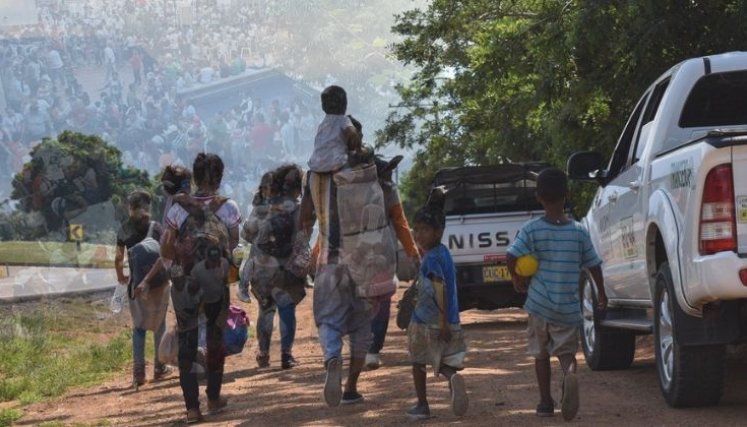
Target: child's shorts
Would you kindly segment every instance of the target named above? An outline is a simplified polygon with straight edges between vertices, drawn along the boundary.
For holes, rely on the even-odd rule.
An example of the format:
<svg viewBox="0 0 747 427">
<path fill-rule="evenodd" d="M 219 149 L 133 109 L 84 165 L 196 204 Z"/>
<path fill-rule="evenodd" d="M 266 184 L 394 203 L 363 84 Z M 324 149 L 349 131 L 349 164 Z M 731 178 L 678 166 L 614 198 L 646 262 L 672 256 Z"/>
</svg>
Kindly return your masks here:
<svg viewBox="0 0 747 427">
<path fill-rule="evenodd" d="M 529 313 L 527 330 L 528 338 L 528 354 L 537 359 L 548 359 L 551 355 L 556 356 L 567 354 L 575 354 L 578 349 L 578 327 L 566 325 L 551 323 L 540 317 Z"/>
<path fill-rule="evenodd" d="M 430 365 L 433 367 L 435 376 L 439 374 L 441 366 L 445 365 L 460 371 L 464 368 L 464 360 L 466 353 L 466 347 L 462 331 L 459 325 L 451 325 L 451 340 L 447 342 L 440 341 L 438 337 L 439 333 L 439 329 L 432 328 L 427 325 L 418 323 L 411 321 L 408 327 L 409 353 L 412 364 Z"/>
</svg>

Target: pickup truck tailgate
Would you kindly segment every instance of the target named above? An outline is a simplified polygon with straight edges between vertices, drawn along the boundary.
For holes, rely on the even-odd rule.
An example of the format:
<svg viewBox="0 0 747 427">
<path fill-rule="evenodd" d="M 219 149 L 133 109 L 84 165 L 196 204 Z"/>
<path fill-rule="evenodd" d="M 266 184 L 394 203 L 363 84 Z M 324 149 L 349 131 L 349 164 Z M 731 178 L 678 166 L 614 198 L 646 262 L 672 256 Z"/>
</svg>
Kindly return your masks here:
<svg viewBox="0 0 747 427">
<path fill-rule="evenodd" d="M 743 254 L 747 254 L 747 145 L 732 145 L 733 178 L 735 201 L 735 207 L 737 231 L 738 253 Z"/>
<path fill-rule="evenodd" d="M 542 214 L 542 212 L 533 212 L 519 213 L 513 212 L 509 214 L 492 214 L 461 216 L 462 215 L 447 216 L 446 228 L 441 242 L 448 247 L 456 265 L 475 264 L 483 264 L 487 256 L 494 260 L 496 256 L 503 258 L 508 247 L 514 240 L 521 226 L 529 220 Z"/>
</svg>

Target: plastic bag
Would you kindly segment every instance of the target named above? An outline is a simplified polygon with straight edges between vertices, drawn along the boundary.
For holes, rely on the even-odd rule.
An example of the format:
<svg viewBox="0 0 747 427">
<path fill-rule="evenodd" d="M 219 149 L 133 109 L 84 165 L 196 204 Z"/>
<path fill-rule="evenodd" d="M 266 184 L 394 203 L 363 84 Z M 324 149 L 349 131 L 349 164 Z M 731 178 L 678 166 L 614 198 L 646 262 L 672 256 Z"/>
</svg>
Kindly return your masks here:
<svg viewBox="0 0 747 427">
<path fill-rule="evenodd" d="M 116 284 L 115 286 L 113 295 L 110 304 L 110 309 L 113 313 L 117 314 L 121 312 L 124 306 L 125 302 L 127 298 L 127 293 L 128 285 Z"/>
<path fill-rule="evenodd" d="M 158 353 L 158 358 L 160 362 L 164 364 L 177 365 L 178 363 L 178 356 L 179 350 L 177 329 L 175 324 L 170 324 L 167 328 L 166 332 L 163 335 L 159 344 Z"/>
<path fill-rule="evenodd" d="M 232 304 L 229 308 L 229 312 L 226 323 L 226 327 L 224 331 L 224 344 L 226 349 L 227 355 L 237 354 L 242 352 L 248 338 L 248 327 L 250 322 L 245 311 L 241 308 Z"/>
</svg>

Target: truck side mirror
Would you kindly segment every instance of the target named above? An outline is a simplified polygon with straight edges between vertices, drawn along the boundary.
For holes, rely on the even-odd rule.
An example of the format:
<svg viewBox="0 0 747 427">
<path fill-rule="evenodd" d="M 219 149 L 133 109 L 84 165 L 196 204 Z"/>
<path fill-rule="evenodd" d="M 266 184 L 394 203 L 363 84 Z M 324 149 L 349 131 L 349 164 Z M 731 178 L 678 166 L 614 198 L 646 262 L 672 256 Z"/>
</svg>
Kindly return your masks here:
<svg viewBox="0 0 747 427">
<path fill-rule="evenodd" d="M 572 179 L 582 181 L 594 181 L 599 182 L 605 175 L 604 171 L 601 171 L 601 165 L 603 160 L 601 154 L 597 152 L 586 151 L 573 153 L 569 158 L 567 164 L 567 173 L 569 178 Z"/>
</svg>

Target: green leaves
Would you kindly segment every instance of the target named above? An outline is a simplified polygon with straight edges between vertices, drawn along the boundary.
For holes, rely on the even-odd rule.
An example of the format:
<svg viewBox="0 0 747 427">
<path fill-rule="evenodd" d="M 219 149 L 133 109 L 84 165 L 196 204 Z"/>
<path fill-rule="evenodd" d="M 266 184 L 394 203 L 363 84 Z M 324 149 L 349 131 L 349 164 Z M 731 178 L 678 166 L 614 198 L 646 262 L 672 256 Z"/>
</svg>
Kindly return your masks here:
<svg viewBox="0 0 747 427">
<path fill-rule="evenodd" d="M 154 185 L 149 179 L 147 172 L 122 165 L 120 151 L 97 136 L 65 131 L 55 139 L 45 139 L 33 148 L 30 154 L 31 159 L 14 179 L 11 198 L 18 201 L 22 212 L 27 215 L 21 220 L 17 231 L 21 238 L 30 239 L 42 238 L 51 232 L 62 230 L 67 222 L 84 213 L 90 206 L 111 201 L 116 209 L 121 206 L 129 193 L 137 188 L 153 189 Z M 114 218 L 110 218 L 112 228 L 116 225 Z"/>
<path fill-rule="evenodd" d="M 424 190 L 437 169 L 459 162 L 466 164 L 493 164 L 505 161 L 544 160 L 563 168 L 569 153 L 583 149 L 595 149 L 607 154 L 611 151 L 632 108 L 647 86 L 665 70 L 686 58 L 744 48 L 747 26 L 740 24 L 746 16 L 744 1 L 680 2 L 672 0 L 599 1 L 479 0 L 465 1 L 435 0 L 426 8 L 408 11 L 397 15 L 393 31 L 404 38 L 390 49 L 399 61 L 417 67 L 408 83 L 398 88 L 402 102 L 389 116 L 384 127 L 377 134 L 377 146 L 392 144 L 419 149 L 411 174 L 403 183 L 403 192 L 408 196 L 407 185 Z"/>
</svg>

